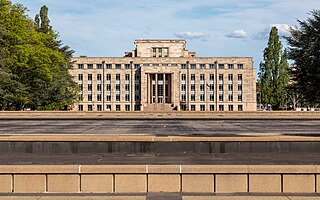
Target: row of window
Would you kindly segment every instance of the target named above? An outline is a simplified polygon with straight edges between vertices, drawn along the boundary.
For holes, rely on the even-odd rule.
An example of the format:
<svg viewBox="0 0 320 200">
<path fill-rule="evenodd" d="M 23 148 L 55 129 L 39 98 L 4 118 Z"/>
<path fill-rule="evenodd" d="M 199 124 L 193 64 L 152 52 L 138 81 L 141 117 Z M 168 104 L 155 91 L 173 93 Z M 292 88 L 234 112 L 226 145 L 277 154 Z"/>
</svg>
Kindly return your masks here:
<svg viewBox="0 0 320 200">
<path fill-rule="evenodd" d="M 216 69 L 216 67 L 219 69 L 243 69 L 244 64 L 221 64 L 221 63 L 216 65 L 216 64 L 188 64 L 190 65 L 190 69 Z M 105 69 L 131 69 L 131 64 L 105 64 Z M 86 68 L 85 68 L 85 64 L 78 64 L 78 69 L 100 69 L 104 68 L 102 64 L 86 64 Z M 137 69 L 142 66 L 178 66 L 178 64 L 134 64 L 134 68 Z M 181 69 L 187 69 L 187 64 L 180 64 Z"/>
<path fill-rule="evenodd" d="M 93 111 L 95 109 L 94 106 L 95 105 L 88 105 L 87 110 L 89 111 Z M 106 105 L 106 111 L 110 111 L 112 110 L 112 106 L 110 105 Z M 115 110 L 117 111 L 121 111 L 121 105 L 116 105 Z M 102 105 L 98 104 L 100 105 L 97 105 L 97 111 L 102 111 Z M 130 111 L 130 105 L 125 105 L 125 111 Z M 78 109 L 79 111 L 83 111 L 83 105 L 78 105 Z M 135 106 L 135 111 L 136 111 L 140 110 L 140 106 Z"/>
<path fill-rule="evenodd" d="M 219 102 L 223 102 L 224 100 L 224 76 L 223 74 L 219 74 L 218 90 L 219 98 Z M 233 74 L 228 74 L 228 100 L 229 102 L 233 102 L 233 98 L 234 94 L 233 89 Z M 195 87 L 196 89 L 195 80 L 195 74 L 191 74 L 190 79 L 191 77 L 190 90 L 190 100 L 191 102 L 195 102 L 196 92 Z M 210 82 L 206 85 L 209 90 L 209 96 L 210 102 L 214 102 L 214 79 L 215 75 L 214 74 L 210 74 Z M 186 74 L 181 74 L 181 102 L 186 102 Z M 205 74 L 200 74 L 200 102 L 204 102 L 205 100 Z M 242 74 L 238 74 L 238 102 L 242 102 Z"/>
<path fill-rule="evenodd" d="M 95 105 L 88 105 L 87 109 L 88 111 L 92 111 L 95 109 L 94 106 Z M 228 105 L 228 110 L 226 111 L 235 111 L 234 109 L 234 105 Z M 115 105 L 115 111 L 121 111 L 121 105 Z M 196 105 L 190 105 L 190 111 L 196 111 Z M 200 111 L 206 111 L 206 105 L 200 105 Z M 219 111 L 225 111 L 224 105 L 219 105 L 218 110 Z M 112 111 L 112 106 L 110 105 L 106 105 L 106 111 Z M 238 105 L 237 107 L 237 111 L 243 111 L 243 105 Z M 215 106 L 213 105 L 209 105 L 209 110 L 211 111 L 215 111 Z M 98 104 L 100 105 L 97 105 L 97 111 L 102 111 L 102 105 Z M 186 105 L 181 105 L 181 110 L 186 111 L 187 109 Z M 125 111 L 130 111 L 130 105 L 125 105 Z M 83 111 L 83 105 L 78 105 L 78 109 L 79 111 Z M 140 110 L 140 106 L 138 105 L 135 106 L 135 111 L 136 111 Z"/>
<path fill-rule="evenodd" d="M 234 109 L 234 105 L 228 105 L 228 110 L 226 111 L 235 111 Z M 200 105 L 200 111 L 206 111 L 206 105 Z M 225 111 L 224 105 L 219 105 L 218 110 L 219 111 Z M 190 111 L 196 111 L 196 106 L 194 105 L 190 105 Z M 211 111 L 215 111 L 215 106 L 213 105 L 209 105 L 209 110 Z M 238 110 L 236 111 L 243 111 L 243 105 L 239 105 L 237 106 Z M 181 110 L 186 111 L 187 109 L 186 105 L 182 105 L 181 108 Z"/>
<path fill-rule="evenodd" d="M 168 57 L 168 48 L 164 47 L 156 47 L 152 48 L 152 57 Z"/>
</svg>

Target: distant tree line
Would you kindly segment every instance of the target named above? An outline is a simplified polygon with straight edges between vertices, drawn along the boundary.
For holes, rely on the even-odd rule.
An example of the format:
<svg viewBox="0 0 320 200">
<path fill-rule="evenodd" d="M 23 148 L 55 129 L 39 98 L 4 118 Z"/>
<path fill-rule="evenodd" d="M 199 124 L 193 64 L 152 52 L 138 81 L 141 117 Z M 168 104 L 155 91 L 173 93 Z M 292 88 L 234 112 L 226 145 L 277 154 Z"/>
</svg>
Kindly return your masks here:
<svg viewBox="0 0 320 200">
<path fill-rule="evenodd" d="M 262 104 L 266 106 L 271 105 L 275 110 L 287 107 L 287 105 L 291 105 L 294 109 L 298 106 L 319 107 L 320 103 L 320 10 L 314 10 L 309 13 L 310 17 L 304 21 L 298 20 L 299 27 L 292 27 L 290 30 L 291 36 L 285 37 L 285 38 L 289 45 L 288 54 L 286 48 L 283 51 L 276 26 L 271 28 L 268 44 L 263 53 L 264 60 L 260 63 L 259 73 L 258 88 L 260 88 L 260 100 Z M 289 67 L 287 59 L 291 59 L 293 61 L 293 65 Z"/>
<path fill-rule="evenodd" d="M 70 62 L 73 52 L 68 46 L 64 46 L 58 38 L 58 34 L 52 29 L 48 15 L 48 9 L 45 5 L 41 8 L 40 13 L 36 15 L 35 20 L 30 19 L 26 13 L 26 8 L 20 4 L 13 4 L 8 0 L 0 0 L 0 110 L 20 110 L 28 108 L 35 110 L 50 110 L 65 109 L 74 103 L 77 98 L 77 85 L 73 80 L 68 71 L 70 67 Z"/>
</svg>

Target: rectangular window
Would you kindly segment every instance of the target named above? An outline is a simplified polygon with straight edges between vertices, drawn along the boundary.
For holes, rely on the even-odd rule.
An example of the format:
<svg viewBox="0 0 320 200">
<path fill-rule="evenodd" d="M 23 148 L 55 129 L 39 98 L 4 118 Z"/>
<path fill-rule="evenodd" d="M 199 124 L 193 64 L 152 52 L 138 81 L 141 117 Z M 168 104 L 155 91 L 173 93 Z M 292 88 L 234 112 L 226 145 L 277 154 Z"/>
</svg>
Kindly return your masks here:
<svg viewBox="0 0 320 200">
<path fill-rule="evenodd" d="M 92 84 L 89 84 L 88 87 L 88 91 L 92 91 Z"/>
<path fill-rule="evenodd" d="M 125 69 L 130 69 L 130 64 L 125 64 Z"/>
<path fill-rule="evenodd" d="M 191 81 L 195 81 L 195 74 L 191 74 Z"/>
<path fill-rule="evenodd" d="M 204 64 L 200 64 L 200 69 L 206 69 L 206 65 Z"/>
<path fill-rule="evenodd" d="M 93 69 L 93 64 L 87 64 L 87 69 Z"/>
<path fill-rule="evenodd" d="M 102 111 L 102 105 L 97 105 L 97 109 L 98 111 Z"/>
<path fill-rule="evenodd" d="M 181 69 L 186 69 L 187 67 L 187 65 L 185 64 L 181 64 Z"/>
<path fill-rule="evenodd" d="M 205 87 L 204 84 L 200 84 L 200 91 L 205 91 Z"/>
<path fill-rule="evenodd" d="M 107 102 L 111 102 L 111 95 L 109 94 L 107 94 L 106 99 Z"/>
<path fill-rule="evenodd" d="M 233 94 L 228 94 L 228 100 L 229 102 L 233 102 Z"/>
<path fill-rule="evenodd" d="M 106 64 L 106 69 L 112 69 L 112 64 Z"/>
<path fill-rule="evenodd" d="M 234 64 L 228 64 L 228 69 L 234 69 Z"/>
<path fill-rule="evenodd" d="M 107 111 L 111 111 L 111 105 L 106 105 L 106 109 Z"/>
<path fill-rule="evenodd" d="M 210 81 L 214 81 L 214 74 L 210 74 Z"/>
<path fill-rule="evenodd" d="M 191 102 L 195 102 L 195 94 L 191 94 Z"/>
<path fill-rule="evenodd" d="M 223 94 L 219 94 L 219 101 L 222 102 L 223 102 Z"/>
<path fill-rule="evenodd" d="M 130 105 L 125 105 L 125 111 L 130 111 Z"/>
<path fill-rule="evenodd" d="M 129 94 L 125 94 L 125 101 L 128 102 L 130 101 L 130 95 Z"/>
<path fill-rule="evenodd" d="M 88 74 L 88 81 L 92 81 L 92 74 Z"/>
<path fill-rule="evenodd" d="M 92 111 L 93 110 L 93 106 L 92 105 L 88 105 L 88 111 Z"/>
<path fill-rule="evenodd" d="M 88 94 L 88 101 L 90 101 L 91 103 L 92 99 L 92 94 Z"/>
<path fill-rule="evenodd" d="M 200 94 L 200 102 L 204 102 L 205 100 L 205 95 L 204 94 Z"/>
<path fill-rule="evenodd" d="M 195 105 L 191 105 L 191 111 L 195 111 L 196 109 L 195 110 Z"/>
<path fill-rule="evenodd" d="M 219 111 L 224 111 L 224 105 L 219 105 Z"/>
<path fill-rule="evenodd" d="M 152 53 L 153 51 L 152 57 L 156 57 L 156 51 L 157 49 L 156 48 L 152 48 Z"/>
<path fill-rule="evenodd" d="M 214 94 L 210 94 L 210 101 L 213 102 L 214 100 Z"/>
<path fill-rule="evenodd" d="M 219 74 L 219 81 L 223 81 L 223 74 Z"/>
<path fill-rule="evenodd" d="M 78 69 L 84 69 L 84 64 L 78 64 Z"/>
<path fill-rule="evenodd" d="M 181 74 L 181 79 L 182 81 L 186 81 L 186 74 Z"/>
<path fill-rule="evenodd" d="M 210 105 L 210 111 L 214 111 L 214 105 Z"/>
<path fill-rule="evenodd" d="M 134 108 L 135 111 L 140 111 L 140 105 L 135 105 Z"/>
<path fill-rule="evenodd" d="M 120 94 L 116 94 L 116 102 L 120 102 Z"/>
<path fill-rule="evenodd" d="M 125 80 L 128 81 L 130 80 L 130 74 L 125 74 Z"/>
<path fill-rule="evenodd" d="M 164 57 L 168 57 L 168 48 L 163 48 L 163 55 Z"/>
<path fill-rule="evenodd" d="M 233 111 L 233 105 L 228 105 L 228 111 Z"/>
<path fill-rule="evenodd" d="M 215 69 L 215 64 L 209 64 L 209 68 L 211 69 Z"/>
<path fill-rule="evenodd" d="M 107 81 L 111 81 L 111 74 L 106 74 L 106 79 Z"/>
<path fill-rule="evenodd" d="M 242 94 L 238 94 L 238 102 L 242 102 Z"/>
<path fill-rule="evenodd" d="M 101 102 L 102 99 L 102 95 L 101 94 L 97 94 L 97 101 L 100 102 Z"/>
<path fill-rule="evenodd" d="M 237 67 L 239 69 L 243 69 L 243 64 L 238 64 Z"/>
<path fill-rule="evenodd" d="M 205 105 L 200 105 L 200 111 L 205 111 Z"/>
<path fill-rule="evenodd" d="M 243 105 L 238 105 L 238 111 L 243 111 Z"/>
<path fill-rule="evenodd" d="M 116 74 L 116 81 L 120 81 L 120 74 Z"/>
<path fill-rule="evenodd" d="M 78 74 L 78 79 L 79 81 L 83 81 L 83 74 Z"/>
<path fill-rule="evenodd" d="M 96 64 L 97 69 L 102 69 L 102 64 Z"/>
<path fill-rule="evenodd" d="M 121 64 L 115 64 L 115 69 L 121 69 Z"/>
<path fill-rule="evenodd" d="M 200 81 L 204 81 L 205 79 L 205 75 L 204 74 L 200 74 Z"/>
<path fill-rule="evenodd" d="M 190 64 L 190 69 L 196 69 L 196 64 Z"/>
<path fill-rule="evenodd" d="M 186 102 L 186 94 L 182 94 L 181 96 L 181 100 L 182 102 Z"/>
<path fill-rule="evenodd" d="M 121 105 L 116 105 L 116 111 L 121 111 Z"/>
<path fill-rule="evenodd" d="M 161 57 L 162 57 L 162 48 L 158 48 L 158 56 Z"/>
<path fill-rule="evenodd" d="M 238 81 L 242 81 L 242 74 L 238 74 Z"/>
<path fill-rule="evenodd" d="M 101 81 L 102 79 L 102 74 L 97 74 L 97 81 Z"/>
<path fill-rule="evenodd" d="M 218 64 L 219 69 L 224 69 L 224 64 Z"/>
<path fill-rule="evenodd" d="M 79 111 L 83 111 L 83 105 L 78 105 L 78 109 Z"/>
</svg>

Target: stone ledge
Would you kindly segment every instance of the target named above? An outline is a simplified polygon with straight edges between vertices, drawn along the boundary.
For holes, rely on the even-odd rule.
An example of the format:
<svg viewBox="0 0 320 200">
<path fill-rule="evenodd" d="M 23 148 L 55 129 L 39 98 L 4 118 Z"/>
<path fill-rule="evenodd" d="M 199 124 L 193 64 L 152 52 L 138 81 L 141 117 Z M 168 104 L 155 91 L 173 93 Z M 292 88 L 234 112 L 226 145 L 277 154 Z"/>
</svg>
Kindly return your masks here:
<svg viewBox="0 0 320 200">
<path fill-rule="evenodd" d="M 0 165 L 0 174 L 130 174 L 199 174 L 319 174 L 320 170 L 320 165 Z"/>
<path fill-rule="evenodd" d="M 72 141 L 79 142 L 320 142 L 320 137 L 314 137 L 292 136 L 270 136 L 248 137 L 197 137 L 189 136 L 191 137 L 181 136 L 169 136 L 165 137 L 161 136 L 152 136 L 136 135 L 132 136 L 120 135 L 112 135 L 90 134 L 25 134 L 21 135 L 17 134 L 13 134 L 9 135 L 0 135 L 0 142 L 74 142 Z"/>
</svg>

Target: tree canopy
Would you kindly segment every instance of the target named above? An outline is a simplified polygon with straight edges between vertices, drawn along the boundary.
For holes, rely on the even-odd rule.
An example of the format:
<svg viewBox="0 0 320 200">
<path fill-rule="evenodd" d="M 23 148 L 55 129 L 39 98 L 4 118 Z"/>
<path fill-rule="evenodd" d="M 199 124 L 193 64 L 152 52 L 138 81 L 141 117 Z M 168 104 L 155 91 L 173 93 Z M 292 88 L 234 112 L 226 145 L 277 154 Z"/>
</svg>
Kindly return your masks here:
<svg viewBox="0 0 320 200">
<path fill-rule="evenodd" d="M 320 10 L 314 10 L 309 13 L 311 16 L 307 20 L 303 21 L 298 20 L 300 27 L 298 28 L 293 28 L 290 30 L 291 36 L 286 38 L 289 45 L 289 58 L 294 61 L 294 67 L 293 76 L 297 86 L 297 89 L 307 103 L 314 106 L 320 104 Z"/>
<path fill-rule="evenodd" d="M 8 0 L 0 0 L 0 81 L 0 110 L 20 110 L 26 108 L 45 110 L 50 109 L 63 109 L 69 105 L 73 104 L 77 95 L 77 86 L 68 72 L 70 61 L 73 51 L 67 46 L 63 46 L 62 42 L 58 39 L 58 34 L 53 30 L 49 24 L 48 13 L 48 8 L 44 5 L 37 16 L 35 22 L 26 15 L 26 8 L 19 4 L 13 4 Z"/>
<path fill-rule="evenodd" d="M 279 109 L 280 107 L 284 106 L 286 97 L 286 87 L 288 83 L 288 69 L 287 54 L 286 50 L 282 50 L 282 45 L 279 39 L 278 31 L 276 27 L 272 27 L 270 33 L 267 47 L 264 49 L 263 56 L 264 60 L 260 64 L 259 81 L 261 88 L 261 103 L 266 105 L 269 104 L 275 109 Z"/>
</svg>

